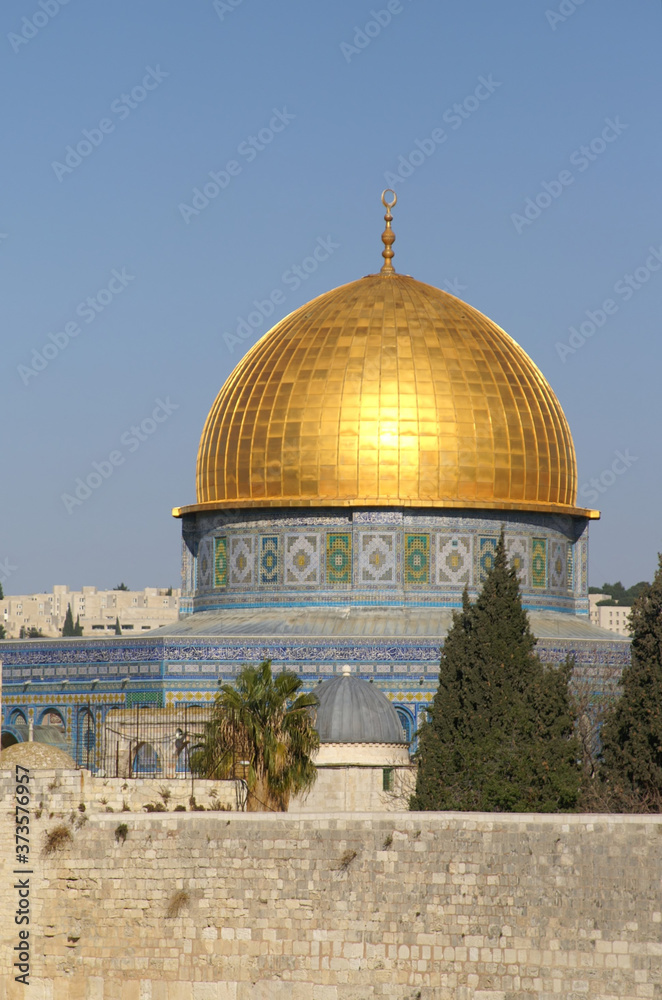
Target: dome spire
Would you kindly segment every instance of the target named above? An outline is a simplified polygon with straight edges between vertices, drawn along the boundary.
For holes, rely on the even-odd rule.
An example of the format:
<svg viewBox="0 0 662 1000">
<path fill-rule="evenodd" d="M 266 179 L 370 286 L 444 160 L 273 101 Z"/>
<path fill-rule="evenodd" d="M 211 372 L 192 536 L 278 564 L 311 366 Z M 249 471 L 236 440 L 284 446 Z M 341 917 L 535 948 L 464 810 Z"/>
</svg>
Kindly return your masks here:
<svg viewBox="0 0 662 1000">
<path fill-rule="evenodd" d="M 384 219 L 386 223 L 386 227 L 381 237 L 385 248 L 382 252 L 384 260 L 380 273 L 395 273 L 392 263 L 394 253 L 392 246 L 396 238 L 391 228 L 391 223 L 392 219 L 391 208 L 394 207 L 397 201 L 397 196 L 393 189 L 385 189 L 382 193 L 381 199 L 382 203 L 387 210 Z M 389 202 L 385 196 L 390 193 L 393 199 Z"/>
</svg>

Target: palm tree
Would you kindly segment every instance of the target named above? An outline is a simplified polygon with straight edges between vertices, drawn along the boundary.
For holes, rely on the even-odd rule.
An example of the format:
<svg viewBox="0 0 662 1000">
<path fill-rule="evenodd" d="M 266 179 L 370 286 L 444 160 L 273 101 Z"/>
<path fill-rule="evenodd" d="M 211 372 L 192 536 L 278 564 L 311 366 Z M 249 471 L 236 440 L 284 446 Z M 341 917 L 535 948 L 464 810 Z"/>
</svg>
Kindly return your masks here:
<svg viewBox="0 0 662 1000">
<path fill-rule="evenodd" d="M 194 771 L 207 777 L 220 779 L 233 776 L 237 762 L 244 763 L 249 794 L 247 808 L 251 811 L 270 810 L 286 812 L 290 796 L 307 790 L 313 785 L 317 775 L 312 756 L 319 747 L 319 738 L 314 726 L 314 710 L 319 702 L 314 694 L 298 694 L 303 682 L 294 672 L 285 670 L 274 676 L 269 659 L 257 666 L 245 666 L 238 675 L 235 687 L 222 685 L 217 695 L 211 720 L 207 723 L 200 743 L 191 754 L 191 765 Z"/>
</svg>

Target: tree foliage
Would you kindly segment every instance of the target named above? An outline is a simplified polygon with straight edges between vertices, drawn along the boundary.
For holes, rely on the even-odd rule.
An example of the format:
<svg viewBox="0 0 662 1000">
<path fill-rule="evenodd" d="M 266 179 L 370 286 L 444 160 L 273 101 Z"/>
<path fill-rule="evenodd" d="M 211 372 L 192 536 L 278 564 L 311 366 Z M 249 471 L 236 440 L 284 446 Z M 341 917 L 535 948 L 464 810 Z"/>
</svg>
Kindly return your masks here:
<svg viewBox="0 0 662 1000">
<path fill-rule="evenodd" d="M 462 611 L 456 615 L 443 647 L 438 689 L 419 736 L 417 787 L 410 803 L 412 809 L 443 809 L 501 811 L 555 811 L 572 809 L 577 801 L 580 777 L 578 740 L 573 736 L 574 716 L 568 689 L 573 663 L 569 660 L 557 668 L 544 666 L 534 652 L 535 640 L 522 605 L 516 571 L 508 566 L 502 531 L 496 551 L 494 565 L 475 604 L 471 604 L 465 589 Z"/>
<path fill-rule="evenodd" d="M 601 588 L 589 587 L 589 593 L 596 594 L 604 594 L 604 600 L 598 602 L 599 605 L 622 606 L 632 606 L 637 598 L 650 587 L 650 583 L 643 581 L 637 583 L 626 589 L 619 580 L 614 584 L 605 583 Z"/>
<path fill-rule="evenodd" d="M 662 555 L 658 555 L 658 571 L 653 581 L 634 603 L 630 619 L 633 635 L 631 650 L 631 663 L 623 672 L 621 680 L 621 696 L 608 714 L 602 730 L 602 761 L 601 776 L 609 794 L 612 809 L 628 811 L 662 811 Z"/>
<path fill-rule="evenodd" d="M 75 627 L 72 614 L 71 605 L 68 605 L 67 611 L 65 615 L 65 619 L 62 630 L 62 637 L 71 637 L 76 635 Z"/>
<path fill-rule="evenodd" d="M 128 591 L 129 587 L 123 582 L 119 583 L 121 584 L 115 586 L 112 590 L 119 591 Z"/>
<path fill-rule="evenodd" d="M 212 718 L 206 725 L 201 742 L 191 755 L 191 765 L 195 772 L 213 778 L 231 777 L 236 764 L 244 762 L 249 793 L 247 809 L 252 810 L 286 810 L 291 796 L 309 789 L 316 779 L 316 769 L 311 757 L 319 747 L 319 739 L 314 726 L 314 710 L 318 703 L 315 694 L 300 694 L 302 681 L 295 673 L 285 670 L 274 676 L 269 659 L 257 666 L 245 666 L 238 675 L 235 686 L 222 685 L 216 697 Z"/>
<path fill-rule="evenodd" d="M 65 614 L 65 619 L 62 630 L 62 637 L 75 637 L 83 635 L 83 628 L 77 615 L 75 624 L 74 622 L 70 603 Z"/>
<path fill-rule="evenodd" d="M 19 634 L 20 639 L 27 638 L 31 639 L 34 638 L 44 638 L 43 632 L 41 630 L 34 626 L 26 628 L 25 626 L 21 626 Z"/>
</svg>

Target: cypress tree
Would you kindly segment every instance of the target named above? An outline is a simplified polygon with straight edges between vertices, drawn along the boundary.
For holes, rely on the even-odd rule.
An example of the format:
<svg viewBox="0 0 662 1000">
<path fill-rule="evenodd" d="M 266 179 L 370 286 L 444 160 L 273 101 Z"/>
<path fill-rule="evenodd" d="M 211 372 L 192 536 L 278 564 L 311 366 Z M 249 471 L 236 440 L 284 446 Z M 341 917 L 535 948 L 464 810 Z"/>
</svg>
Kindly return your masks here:
<svg viewBox="0 0 662 1000">
<path fill-rule="evenodd" d="M 635 600 L 630 617 L 632 632 L 631 663 L 623 672 L 621 680 L 621 695 L 607 715 L 602 730 L 602 755 L 601 777 L 607 788 L 612 809 L 628 811 L 662 811 L 662 555 L 658 555 L 658 568 L 653 583 Z"/>
<path fill-rule="evenodd" d="M 569 660 L 559 668 L 545 667 L 534 653 L 535 641 L 522 605 L 516 570 L 508 566 L 503 530 L 496 549 L 494 564 L 474 605 L 464 591 L 462 612 L 456 615 L 444 645 L 440 666 L 439 687 L 419 736 L 417 785 L 410 808 L 425 810 L 444 809 L 498 811 L 555 811 L 572 809 L 577 801 L 580 777 L 579 746 L 573 735 L 574 718 L 568 688 L 573 662 Z"/>
<path fill-rule="evenodd" d="M 64 624 L 62 630 L 62 637 L 71 637 L 76 635 L 74 622 L 70 604 L 69 604 L 66 612 Z"/>
<path fill-rule="evenodd" d="M 122 635 L 121 625 L 120 624 L 119 619 L 117 616 L 116 618 L 114 634 L 117 635 Z"/>
<path fill-rule="evenodd" d="M 79 619 L 79 615 L 77 615 L 76 622 L 74 626 L 74 630 L 73 635 L 76 636 L 83 636 L 83 627 L 80 623 Z"/>
</svg>

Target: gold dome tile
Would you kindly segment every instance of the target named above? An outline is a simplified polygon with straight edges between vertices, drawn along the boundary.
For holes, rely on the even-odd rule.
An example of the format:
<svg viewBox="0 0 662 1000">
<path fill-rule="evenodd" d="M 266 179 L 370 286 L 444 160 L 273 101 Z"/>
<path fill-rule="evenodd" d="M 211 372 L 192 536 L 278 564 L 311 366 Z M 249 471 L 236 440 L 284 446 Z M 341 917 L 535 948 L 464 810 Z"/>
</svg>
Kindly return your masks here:
<svg viewBox="0 0 662 1000">
<path fill-rule="evenodd" d="M 388 270 L 332 290 L 288 315 L 255 344 L 233 371 L 214 402 L 202 434 L 197 463 L 197 504 L 173 510 L 176 516 L 195 511 L 238 507 L 387 506 L 521 510 L 598 516 L 575 506 L 577 485 L 575 453 L 568 424 L 553 391 L 531 359 L 503 330 L 475 309 L 447 293 Z"/>
</svg>

